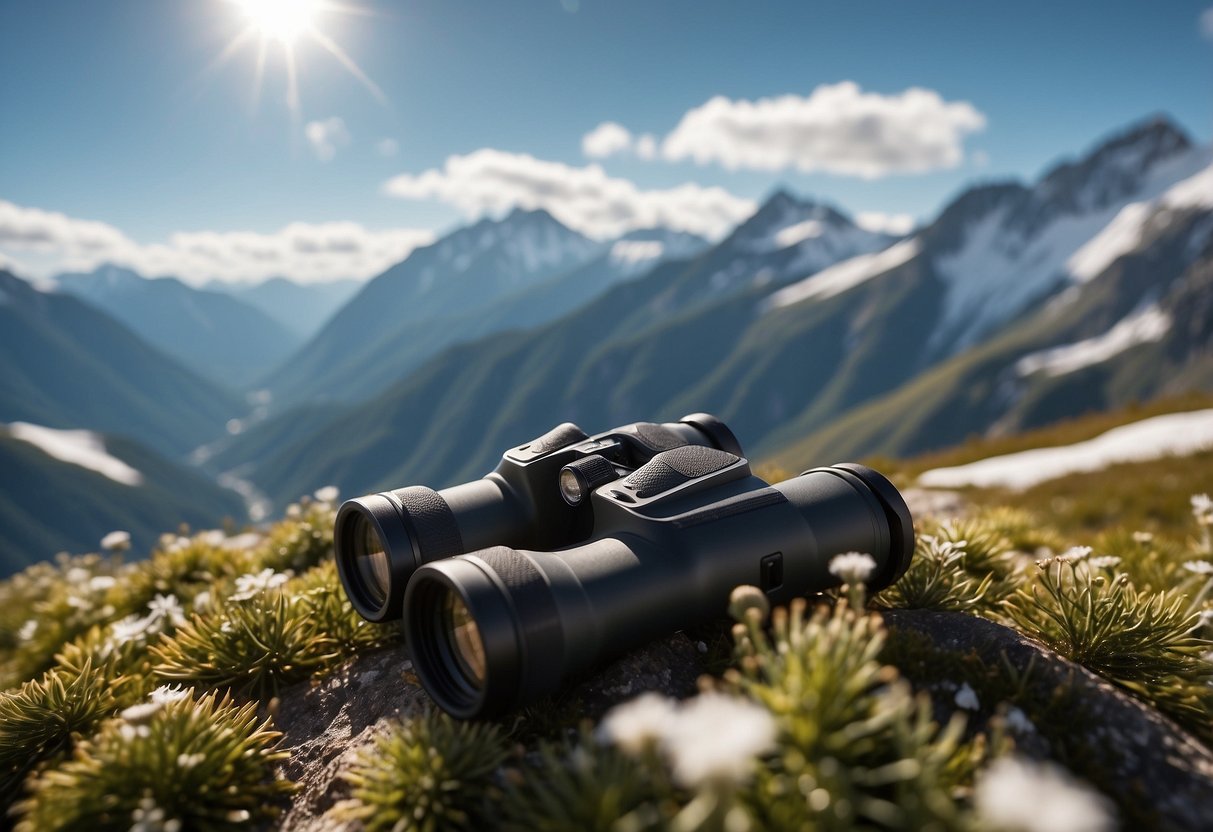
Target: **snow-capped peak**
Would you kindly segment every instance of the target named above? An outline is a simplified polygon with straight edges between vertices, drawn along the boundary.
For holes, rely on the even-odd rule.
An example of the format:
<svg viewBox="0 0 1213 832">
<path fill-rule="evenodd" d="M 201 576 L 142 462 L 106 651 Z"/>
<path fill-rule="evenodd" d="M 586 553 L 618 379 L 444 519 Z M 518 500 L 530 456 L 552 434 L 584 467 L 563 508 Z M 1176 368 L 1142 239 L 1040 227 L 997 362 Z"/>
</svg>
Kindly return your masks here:
<svg viewBox="0 0 1213 832">
<path fill-rule="evenodd" d="M 1113 139 L 1081 161 L 1057 167 L 1032 189 L 1000 185 L 995 198 L 980 200 L 985 212 L 966 216 L 949 208 L 936 226 L 948 219 L 947 227 L 933 228 L 930 236 L 941 244 L 932 248 L 935 271 L 945 284 L 944 313 L 932 336 L 933 348 L 953 353 L 972 344 L 1036 300 L 1070 279 L 1089 279 L 1127 249 L 1125 241 L 1137 240 L 1123 226 L 1137 228 L 1146 209 L 1133 209 L 1118 221 L 1118 215 L 1132 203 L 1153 201 L 1209 166 L 1209 149 L 1192 147 L 1184 136 L 1165 122 L 1152 122 Z M 1087 245 L 1105 232 L 1112 240 L 1092 249 Z M 1200 191 L 1200 182 L 1190 190 Z"/>
</svg>

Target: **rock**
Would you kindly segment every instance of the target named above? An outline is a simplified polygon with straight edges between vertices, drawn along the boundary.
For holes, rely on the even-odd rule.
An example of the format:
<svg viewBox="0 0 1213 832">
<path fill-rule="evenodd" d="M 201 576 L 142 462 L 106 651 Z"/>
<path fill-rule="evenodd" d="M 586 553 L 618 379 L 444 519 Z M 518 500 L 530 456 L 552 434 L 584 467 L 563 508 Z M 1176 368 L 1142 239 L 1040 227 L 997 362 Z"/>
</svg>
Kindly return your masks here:
<svg viewBox="0 0 1213 832">
<path fill-rule="evenodd" d="M 355 754 L 388 728 L 390 721 L 417 715 L 435 707 L 419 683 L 406 648 L 399 646 L 358 655 L 337 672 L 318 681 L 285 688 L 275 710 L 275 724 L 284 734 L 283 745 L 291 749 L 291 758 L 282 766 L 282 773 L 301 786 L 281 820 L 281 829 L 291 832 L 326 832 L 348 828 L 325 814 L 350 791 L 339 775 L 348 768 Z M 620 659 L 562 695 L 560 702 L 576 710 L 573 716 L 598 720 L 610 707 L 648 690 L 682 698 L 696 692 L 696 681 L 704 670 L 704 657 L 691 639 L 679 634 L 651 644 Z"/>
<path fill-rule="evenodd" d="M 1121 803 L 1149 807 L 1151 828 L 1180 830 L 1213 829 L 1213 751 L 1149 705 L 1019 633 L 994 622 L 964 614 L 915 610 L 892 610 L 882 614 L 891 632 L 913 632 L 925 636 L 937 650 L 975 655 L 980 662 L 995 666 L 1003 663 L 1025 674 L 1020 702 L 1049 702 L 1060 688 L 1082 706 L 1063 727 L 1069 736 L 1049 735 L 1045 728 L 1042 736 L 1014 734 L 1019 752 L 1035 757 L 1052 756 L 1076 740 L 1095 753 L 1092 760 L 1073 767 L 1080 776 L 1097 775 L 1101 789 Z M 946 715 L 956 710 L 956 691 L 927 684 L 939 713 Z M 983 714 L 970 715 L 980 729 L 994 703 L 986 702 Z M 902 668 L 911 681 L 915 681 L 913 668 Z"/>
</svg>

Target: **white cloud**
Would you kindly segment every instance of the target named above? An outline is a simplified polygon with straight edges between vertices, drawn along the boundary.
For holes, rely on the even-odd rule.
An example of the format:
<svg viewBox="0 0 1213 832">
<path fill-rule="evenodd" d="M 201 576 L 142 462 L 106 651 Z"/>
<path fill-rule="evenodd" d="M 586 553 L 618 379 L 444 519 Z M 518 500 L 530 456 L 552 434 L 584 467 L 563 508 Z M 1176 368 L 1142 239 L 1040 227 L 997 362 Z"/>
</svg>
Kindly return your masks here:
<svg viewBox="0 0 1213 832">
<path fill-rule="evenodd" d="M 616 122 L 607 121 L 600 124 L 582 137 L 582 150 L 584 155 L 590 158 L 605 158 L 631 149 L 633 142 L 632 133 Z"/>
<path fill-rule="evenodd" d="M 388 157 L 393 157 L 398 153 L 399 147 L 398 143 L 395 139 L 389 138 L 382 138 L 376 145 L 376 150 L 381 156 Z"/>
<path fill-rule="evenodd" d="M 963 139 L 970 133 L 984 129 L 986 117 L 967 102 L 947 102 L 933 90 L 912 87 L 894 96 L 865 92 L 854 82 L 844 81 L 837 84 L 819 86 L 807 97 L 792 95 L 755 100 L 733 100 L 719 96 L 687 112 L 661 145 L 662 156 L 671 161 L 692 160 L 700 164 L 717 163 L 731 169 L 824 171 L 872 179 L 896 173 L 917 173 L 958 166 L 963 158 Z"/>
<path fill-rule="evenodd" d="M 329 161 L 334 158 L 339 148 L 348 145 L 351 139 L 350 134 L 343 121 L 340 117 L 334 116 L 324 120 L 310 122 L 304 127 L 305 136 L 313 152 L 320 161 Z"/>
<path fill-rule="evenodd" d="M 634 150 L 637 156 L 644 160 L 651 160 L 657 157 L 658 149 L 658 145 L 656 137 L 651 134 L 643 134 L 636 139 L 634 146 Z"/>
<path fill-rule="evenodd" d="M 878 233 L 883 233 L 895 235 L 904 235 L 909 233 L 916 224 L 915 219 L 912 215 L 903 213 L 894 214 L 872 211 L 863 211 L 856 214 L 854 220 L 857 225 L 866 230 Z"/>
<path fill-rule="evenodd" d="M 717 238 L 754 211 L 756 203 L 736 196 L 718 187 L 704 187 L 691 183 L 663 190 L 642 190 L 629 180 L 609 177 L 597 163 L 582 168 L 492 149 L 481 149 L 466 155 L 449 156 L 441 169 L 430 169 L 418 174 L 401 174 L 384 183 L 383 192 L 396 197 L 415 200 L 436 199 L 456 206 L 469 217 L 500 213 L 517 206 L 526 209 L 544 208 L 565 224 L 597 239 L 609 238 L 637 228 L 661 226 Z"/>
<path fill-rule="evenodd" d="M 1213 6 L 1203 12 L 1200 17 L 1200 25 L 1202 36 L 1213 42 Z"/>
<path fill-rule="evenodd" d="M 107 262 L 127 266 L 149 276 L 172 275 L 197 284 L 212 279 L 239 281 L 284 275 L 303 282 L 351 277 L 361 279 L 371 277 L 407 256 L 415 248 L 433 241 L 433 232 L 421 229 L 370 230 L 354 222 L 293 223 L 273 233 L 199 231 L 174 233 L 164 242 L 140 244 L 107 223 L 72 218 L 63 214 L 24 207 L 0 200 L 0 256 L 22 251 L 36 254 L 44 275 L 67 270 L 89 270 Z"/>
</svg>

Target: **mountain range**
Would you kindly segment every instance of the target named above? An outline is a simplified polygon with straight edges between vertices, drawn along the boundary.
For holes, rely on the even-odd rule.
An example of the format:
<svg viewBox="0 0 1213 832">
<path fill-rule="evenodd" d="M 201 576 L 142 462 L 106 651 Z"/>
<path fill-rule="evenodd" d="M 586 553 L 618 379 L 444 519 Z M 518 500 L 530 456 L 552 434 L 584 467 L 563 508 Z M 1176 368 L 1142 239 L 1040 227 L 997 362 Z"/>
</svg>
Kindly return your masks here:
<svg viewBox="0 0 1213 832">
<path fill-rule="evenodd" d="M 459 228 L 363 285 L 299 286 L 286 280 L 207 291 L 112 270 L 59 280 L 60 294 L 41 292 L 9 275 L 0 275 L 1 342 L 0 420 L 119 434 L 263 494 L 277 507 L 322 485 L 337 484 L 345 494 L 416 483 L 440 486 L 482 475 L 505 449 L 568 419 L 591 431 L 639 419 L 665 419 L 704 409 L 725 418 L 754 458 L 774 458 L 790 469 L 875 454 L 903 455 L 944 447 L 976 434 L 996 435 L 1165 394 L 1213 386 L 1213 154 L 1163 117 L 1129 127 L 1029 182 L 983 182 L 964 190 L 906 238 L 868 231 L 828 203 L 776 190 L 748 220 L 714 243 L 664 229 L 644 229 L 610 241 L 589 240 L 543 211 L 519 211 Z M 204 358 L 213 330 L 244 334 L 246 354 Z M 260 392 L 254 404 L 194 371 L 203 368 L 232 386 Z"/>
<path fill-rule="evenodd" d="M 251 384 L 287 357 L 303 340 L 298 333 L 256 307 L 226 293 L 194 288 L 173 277 L 148 279 L 128 269 L 106 264 L 90 273 L 60 274 L 54 281 L 60 291 L 83 298 L 114 316 L 150 343 L 217 383 L 239 388 Z"/>
<path fill-rule="evenodd" d="M 962 193 L 909 239 L 897 240 L 864 232 L 835 210 L 779 191 L 721 243 L 689 259 L 665 261 L 639 278 L 620 283 L 563 317 L 524 331 L 503 332 L 449 348 L 377 395 L 341 411 L 307 437 L 266 445 L 275 423 L 234 443 L 216 463 L 236 463 L 278 503 L 322 482 L 336 482 L 346 492 L 418 482 L 444 484 L 481 475 L 502 450 L 568 418 L 594 430 L 639 418 L 672 418 L 692 410 L 709 410 L 726 419 L 755 456 L 781 455 L 807 465 L 841 456 L 919 451 L 962 440 L 968 435 L 1078 413 L 1156 390 L 1108 376 L 1031 407 L 1053 376 L 1026 373 L 1019 393 L 994 397 L 987 367 L 942 393 L 921 429 L 909 430 L 922 405 L 918 392 L 899 392 L 958 362 L 971 361 L 1002 338 L 1027 339 L 1006 359 L 1014 363 L 1032 352 L 1100 336 L 1106 328 L 1148 326 L 1150 301 L 1186 287 L 1209 233 L 1202 201 L 1210 156 L 1166 120 L 1154 119 L 1134 126 L 1030 183 L 985 183 Z M 1172 360 L 1186 366 L 1206 344 L 1198 328 Z M 1136 257 L 1150 285 L 1113 275 L 1133 268 Z M 869 430 L 859 416 L 888 401 Z M 1196 369 L 1174 384 L 1205 383 Z M 1141 233 L 1125 230 L 1135 216 Z"/>
</svg>

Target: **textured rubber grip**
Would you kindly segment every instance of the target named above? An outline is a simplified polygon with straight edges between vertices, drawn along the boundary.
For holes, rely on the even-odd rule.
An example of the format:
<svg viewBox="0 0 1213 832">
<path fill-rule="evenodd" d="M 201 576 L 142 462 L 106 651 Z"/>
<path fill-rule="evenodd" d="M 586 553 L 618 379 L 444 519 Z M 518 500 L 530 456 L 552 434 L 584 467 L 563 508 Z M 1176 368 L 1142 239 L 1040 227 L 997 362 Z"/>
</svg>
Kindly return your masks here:
<svg viewBox="0 0 1213 832">
<path fill-rule="evenodd" d="M 402 512 L 405 516 L 406 525 L 410 526 L 419 550 L 421 563 L 426 563 L 439 559 L 462 554 L 464 550 L 460 531 L 454 514 L 444 498 L 434 490 L 423 486 L 412 486 L 392 492 L 400 502 Z"/>
<path fill-rule="evenodd" d="M 574 424 L 567 422 L 561 424 L 529 443 L 526 449 L 531 453 L 537 455 L 545 454 L 589 438 L 581 429 Z"/>
<path fill-rule="evenodd" d="M 635 426 L 637 438 L 654 454 L 686 445 L 686 441 L 674 431 L 660 424 L 645 422 L 636 422 Z"/>
<path fill-rule="evenodd" d="M 563 663 L 556 658 L 562 656 L 564 647 L 563 629 L 556 606 L 546 581 L 540 571 L 527 557 L 508 547 L 492 547 L 473 554 L 485 563 L 507 588 L 519 627 L 519 634 L 524 647 L 525 662 L 523 672 L 524 688 L 539 688 L 545 683 L 544 668 L 558 668 Z"/>
<path fill-rule="evenodd" d="M 740 458 L 727 452 L 704 446 L 686 445 L 657 454 L 651 461 L 635 471 L 624 480 L 624 485 L 633 489 L 641 499 L 662 493 L 690 481 L 726 468 L 738 462 Z"/>
</svg>

